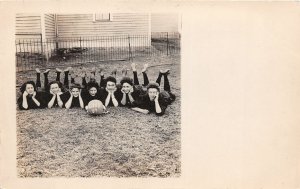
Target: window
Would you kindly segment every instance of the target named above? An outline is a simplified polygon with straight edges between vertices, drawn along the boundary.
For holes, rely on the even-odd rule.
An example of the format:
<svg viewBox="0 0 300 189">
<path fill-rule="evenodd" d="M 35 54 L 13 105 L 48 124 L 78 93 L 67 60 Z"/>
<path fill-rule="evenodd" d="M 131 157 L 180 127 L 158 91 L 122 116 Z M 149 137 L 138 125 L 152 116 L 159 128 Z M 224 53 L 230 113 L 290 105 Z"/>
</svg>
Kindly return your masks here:
<svg viewBox="0 0 300 189">
<path fill-rule="evenodd" d="M 111 17 L 110 13 L 96 13 L 95 15 L 94 13 L 93 21 L 96 22 L 107 21 L 111 21 Z"/>
</svg>

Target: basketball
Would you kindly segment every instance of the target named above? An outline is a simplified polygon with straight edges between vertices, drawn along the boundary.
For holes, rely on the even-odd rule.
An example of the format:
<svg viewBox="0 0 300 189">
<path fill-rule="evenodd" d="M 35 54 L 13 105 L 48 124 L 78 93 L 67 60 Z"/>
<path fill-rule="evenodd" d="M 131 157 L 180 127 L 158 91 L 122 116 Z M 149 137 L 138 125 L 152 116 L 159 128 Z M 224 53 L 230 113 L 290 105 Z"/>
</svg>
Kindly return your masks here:
<svg viewBox="0 0 300 189">
<path fill-rule="evenodd" d="M 93 100 L 88 103 L 87 112 L 92 115 L 99 115 L 103 113 L 104 111 L 104 107 L 103 103 L 99 100 Z"/>
</svg>

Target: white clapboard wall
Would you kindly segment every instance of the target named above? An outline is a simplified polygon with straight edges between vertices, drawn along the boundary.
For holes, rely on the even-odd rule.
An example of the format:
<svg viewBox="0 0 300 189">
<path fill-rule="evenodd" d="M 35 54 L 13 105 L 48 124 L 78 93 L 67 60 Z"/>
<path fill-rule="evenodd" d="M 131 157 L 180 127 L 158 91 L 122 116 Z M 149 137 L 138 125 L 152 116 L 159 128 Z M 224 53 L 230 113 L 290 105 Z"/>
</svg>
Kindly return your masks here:
<svg viewBox="0 0 300 189">
<path fill-rule="evenodd" d="M 136 34 L 136 35 L 141 34 L 148 34 L 149 30 L 149 15 L 141 13 L 111 13 L 110 15 L 111 21 L 94 21 L 94 14 L 61 14 L 57 15 L 57 19 L 59 31 L 59 37 L 71 37 L 102 36 L 114 36 Z"/>
<path fill-rule="evenodd" d="M 18 13 L 20 14 L 16 14 L 15 21 L 15 28 L 16 50 L 17 52 L 28 53 L 41 53 L 43 48 L 41 43 L 40 42 L 42 39 L 42 31 L 41 18 L 41 14 L 23 13 Z"/>
<path fill-rule="evenodd" d="M 43 47 L 43 51 L 54 50 L 57 44 L 59 48 L 84 47 L 121 47 L 128 46 L 130 41 L 130 46 L 151 46 L 151 41 L 150 14 L 146 13 L 110 13 L 110 20 L 95 20 L 95 14 L 29 14 L 16 14 L 16 41 L 21 40 L 22 42 L 32 40 L 40 41 L 42 35 L 43 42 L 48 41 Z M 41 50 L 40 45 L 35 44 L 33 48 L 30 44 L 27 49 L 28 44 L 22 51 L 29 51 L 28 49 L 39 52 Z M 61 40 L 57 43 L 52 42 L 57 38 Z M 82 41 L 77 41 L 80 37 Z"/>
<path fill-rule="evenodd" d="M 85 47 L 94 46 L 107 47 L 128 46 L 129 40 L 132 46 L 149 46 L 151 42 L 150 39 L 150 15 L 145 13 L 110 13 L 110 20 L 99 21 L 95 21 L 94 14 L 58 14 L 57 16 L 58 38 L 76 38 L 81 37 L 81 38 L 89 40 L 81 43 L 81 46 L 87 46 Z M 95 41 L 95 36 L 99 36 L 99 38 Z M 127 39 L 129 35 L 130 39 Z"/>
<path fill-rule="evenodd" d="M 45 32 L 45 38 L 48 39 L 55 39 L 56 35 L 55 29 L 56 31 L 55 20 L 55 15 L 53 14 L 45 14 L 44 16 Z"/>
<path fill-rule="evenodd" d="M 180 32 L 179 29 L 181 23 L 179 21 L 179 15 L 176 13 L 152 13 L 151 16 L 151 32 Z"/>
<path fill-rule="evenodd" d="M 40 39 L 40 36 L 42 32 L 41 27 L 41 15 L 39 14 L 28 14 L 30 13 L 23 14 L 19 13 L 21 14 L 16 14 L 16 18 L 15 22 L 16 28 L 15 32 L 16 36 L 16 39 Z"/>
</svg>

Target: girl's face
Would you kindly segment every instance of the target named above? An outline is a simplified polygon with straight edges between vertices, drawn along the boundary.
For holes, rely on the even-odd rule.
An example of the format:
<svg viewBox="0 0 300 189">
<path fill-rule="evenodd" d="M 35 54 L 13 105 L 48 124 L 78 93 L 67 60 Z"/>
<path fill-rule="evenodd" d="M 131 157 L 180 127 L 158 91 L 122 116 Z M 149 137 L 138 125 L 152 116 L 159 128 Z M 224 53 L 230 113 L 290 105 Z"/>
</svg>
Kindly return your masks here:
<svg viewBox="0 0 300 189">
<path fill-rule="evenodd" d="M 109 81 L 108 81 L 106 86 L 108 90 L 112 91 L 116 89 L 116 83 Z"/>
<path fill-rule="evenodd" d="M 130 89 L 131 91 L 132 86 L 131 85 L 127 83 L 123 83 L 122 88 L 122 89 L 125 93 L 129 93 Z"/>
<path fill-rule="evenodd" d="M 50 85 L 50 90 L 53 94 L 57 94 L 60 90 L 59 85 L 56 83 L 54 83 Z"/>
<path fill-rule="evenodd" d="M 154 100 L 155 96 L 157 95 L 158 91 L 156 88 L 149 88 L 148 91 L 148 93 L 150 100 Z"/>
<path fill-rule="evenodd" d="M 78 88 L 73 88 L 71 91 L 71 92 L 74 97 L 78 97 L 80 92 Z"/>
<path fill-rule="evenodd" d="M 97 92 L 97 89 L 94 87 L 93 87 L 89 89 L 89 93 L 91 96 L 95 96 Z"/>
<path fill-rule="evenodd" d="M 35 91 L 33 85 L 31 84 L 26 84 L 26 89 L 25 89 L 28 94 L 32 95 L 34 92 Z"/>
</svg>

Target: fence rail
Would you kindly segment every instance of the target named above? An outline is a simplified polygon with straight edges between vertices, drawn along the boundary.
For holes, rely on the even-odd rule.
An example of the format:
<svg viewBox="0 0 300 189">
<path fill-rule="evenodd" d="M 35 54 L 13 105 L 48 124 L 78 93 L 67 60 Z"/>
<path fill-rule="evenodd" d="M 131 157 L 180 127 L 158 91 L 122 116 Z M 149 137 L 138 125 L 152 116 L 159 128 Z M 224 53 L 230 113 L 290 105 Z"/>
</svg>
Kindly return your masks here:
<svg viewBox="0 0 300 189">
<path fill-rule="evenodd" d="M 150 39 L 148 35 L 131 35 L 109 36 L 99 36 L 60 38 L 48 39 L 44 42 L 41 37 L 39 38 L 28 38 L 16 39 L 16 63 L 17 71 L 22 71 L 31 70 L 37 67 L 55 67 L 93 62 L 109 61 L 114 60 L 131 60 L 139 56 L 155 56 L 163 54 L 170 55 L 180 53 L 180 34 L 163 32 L 164 33 L 152 33 Z"/>
</svg>

